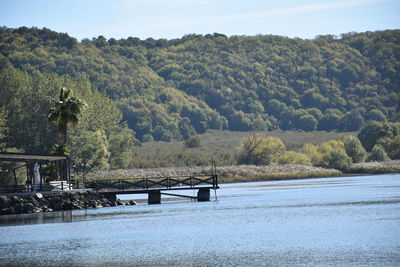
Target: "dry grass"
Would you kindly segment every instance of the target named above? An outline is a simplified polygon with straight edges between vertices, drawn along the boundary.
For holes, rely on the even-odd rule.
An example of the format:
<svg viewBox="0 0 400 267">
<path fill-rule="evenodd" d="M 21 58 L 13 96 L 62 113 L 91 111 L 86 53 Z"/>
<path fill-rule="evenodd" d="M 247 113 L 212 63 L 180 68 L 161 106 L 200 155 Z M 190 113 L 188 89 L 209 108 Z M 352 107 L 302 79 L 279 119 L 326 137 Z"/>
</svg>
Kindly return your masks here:
<svg viewBox="0 0 400 267">
<path fill-rule="evenodd" d="M 349 171 L 349 172 L 354 173 L 366 173 L 370 174 L 385 173 L 400 173 L 400 160 L 390 160 L 392 161 L 374 162 L 365 162 L 361 163 L 353 164 Z"/>
<path fill-rule="evenodd" d="M 211 164 L 211 159 L 214 157 L 218 166 L 228 166 L 236 164 L 237 148 L 242 138 L 251 134 L 250 132 L 242 132 L 224 131 L 210 130 L 200 136 L 201 147 L 197 148 L 186 148 L 183 142 L 151 142 L 143 143 L 141 147 L 135 147 L 133 156 L 130 162 L 130 168 L 147 168 L 170 167 L 205 166 Z M 318 144 L 335 138 L 341 133 L 331 132 L 317 132 L 289 131 L 276 130 L 271 132 L 261 132 L 260 135 L 267 136 L 279 137 L 285 145 L 287 150 L 297 151 L 306 143 Z"/>
</svg>

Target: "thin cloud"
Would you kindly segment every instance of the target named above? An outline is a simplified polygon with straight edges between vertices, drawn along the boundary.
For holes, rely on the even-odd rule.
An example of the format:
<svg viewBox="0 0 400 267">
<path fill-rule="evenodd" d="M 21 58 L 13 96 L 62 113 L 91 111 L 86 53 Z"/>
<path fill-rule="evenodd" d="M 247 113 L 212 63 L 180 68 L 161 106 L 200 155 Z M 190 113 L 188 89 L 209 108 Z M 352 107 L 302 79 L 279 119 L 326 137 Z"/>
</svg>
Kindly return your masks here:
<svg viewBox="0 0 400 267">
<path fill-rule="evenodd" d="M 256 12 L 252 12 L 243 14 L 227 15 L 218 16 L 189 20 L 184 20 L 154 25 L 152 29 L 167 29 L 165 28 L 184 26 L 199 24 L 207 24 L 224 21 L 229 21 L 247 19 L 252 19 L 275 16 L 291 15 L 300 14 L 319 11 L 323 11 L 335 9 L 339 9 L 376 4 L 387 2 L 393 2 L 393 0 L 351 0 L 347 1 L 336 1 L 318 4 L 290 7 L 280 8 Z"/>
</svg>

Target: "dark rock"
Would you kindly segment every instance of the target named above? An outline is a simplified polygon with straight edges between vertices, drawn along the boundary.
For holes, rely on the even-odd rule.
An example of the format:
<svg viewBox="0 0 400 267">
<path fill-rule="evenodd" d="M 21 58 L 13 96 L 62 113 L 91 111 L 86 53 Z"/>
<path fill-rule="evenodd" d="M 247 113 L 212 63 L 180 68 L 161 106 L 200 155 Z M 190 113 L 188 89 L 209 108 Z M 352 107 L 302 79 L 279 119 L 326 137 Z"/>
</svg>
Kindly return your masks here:
<svg viewBox="0 0 400 267">
<path fill-rule="evenodd" d="M 10 197 L 11 204 L 15 204 L 13 205 L 23 203 L 23 200 L 15 196 L 11 196 L 13 197 Z"/>
<path fill-rule="evenodd" d="M 104 205 L 108 205 L 107 204 L 109 205 L 110 204 L 108 199 L 106 198 L 102 198 L 102 200 L 101 198 L 99 202 Z"/>
<path fill-rule="evenodd" d="M 28 204 L 29 203 L 33 205 L 34 207 L 38 207 L 40 206 L 38 201 L 34 198 L 36 197 L 30 196 L 29 196 L 24 199 L 24 203 Z"/>
<path fill-rule="evenodd" d="M 122 201 L 118 200 L 116 201 L 117 205 L 125 205 Z"/>
<path fill-rule="evenodd" d="M 43 197 L 40 201 L 40 205 L 43 206 L 44 205 L 48 206 L 49 204 L 49 200 L 48 200 L 44 198 Z"/>
<path fill-rule="evenodd" d="M 72 204 L 72 209 L 82 209 L 84 208 L 80 205 L 75 203 Z"/>
<path fill-rule="evenodd" d="M 73 202 L 67 199 L 68 200 L 63 201 L 63 204 L 62 205 L 64 210 L 72 210 L 73 208 Z"/>
<path fill-rule="evenodd" d="M 50 206 L 54 211 L 58 211 L 63 210 L 63 204 L 61 200 L 55 201 L 51 201 L 50 199 Z"/>
<path fill-rule="evenodd" d="M 137 205 L 137 204 L 134 200 L 130 200 L 129 203 L 131 205 Z"/>
<path fill-rule="evenodd" d="M 114 202 L 117 201 L 117 196 L 114 194 L 106 194 L 105 196 L 110 202 Z"/>
<path fill-rule="evenodd" d="M 11 203 L 10 199 L 8 197 L 4 196 L 0 196 L 0 208 L 4 208 L 8 207 Z"/>
<path fill-rule="evenodd" d="M 28 213 L 32 213 L 35 209 L 35 206 L 31 203 L 25 203 L 23 206 L 23 211 Z"/>
<path fill-rule="evenodd" d="M 52 196 L 49 200 L 50 204 L 59 203 L 61 203 L 61 198 L 57 196 L 53 197 Z"/>
<path fill-rule="evenodd" d="M 15 208 L 13 207 L 11 207 L 9 208 L 10 212 L 9 214 L 15 214 L 16 212 L 15 213 Z"/>
<path fill-rule="evenodd" d="M 11 208 L 3 208 L 1 209 L 0 210 L 0 215 L 5 215 L 12 214 L 12 212 Z"/>
<path fill-rule="evenodd" d="M 18 204 L 15 204 L 13 208 L 14 208 L 15 213 L 23 213 L 24 209 L 23 206 L 24 208 L 24 204 L 20 203 L 16 203 Z"/>
</svg>

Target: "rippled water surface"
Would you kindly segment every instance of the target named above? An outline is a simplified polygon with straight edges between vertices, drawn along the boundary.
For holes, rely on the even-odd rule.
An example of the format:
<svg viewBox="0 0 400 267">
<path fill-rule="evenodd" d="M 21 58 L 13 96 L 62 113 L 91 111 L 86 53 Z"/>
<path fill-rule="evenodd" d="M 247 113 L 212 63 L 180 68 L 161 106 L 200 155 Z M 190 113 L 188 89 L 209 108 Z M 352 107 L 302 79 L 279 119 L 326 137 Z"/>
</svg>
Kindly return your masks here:
<svg viewBox="0 0 400 267">
<path fill-rule="evenodd" d="M 150 206 L 144 203 L 134 206 L 116 207 L 79 211 L 12 216 L 0 216 L 0 265 L 88 266 L 92 265 L 129 266 L 300 266 L 400 266 L 400 174 L 359 177 L 348 177 L 234 184 L 224 184 L 217 193 L 218 201 L 198 202 L 176 198 L 162 199 L 163 204 Z M 186 193 L 192 195 L 192 191 Z"/>
</svg>

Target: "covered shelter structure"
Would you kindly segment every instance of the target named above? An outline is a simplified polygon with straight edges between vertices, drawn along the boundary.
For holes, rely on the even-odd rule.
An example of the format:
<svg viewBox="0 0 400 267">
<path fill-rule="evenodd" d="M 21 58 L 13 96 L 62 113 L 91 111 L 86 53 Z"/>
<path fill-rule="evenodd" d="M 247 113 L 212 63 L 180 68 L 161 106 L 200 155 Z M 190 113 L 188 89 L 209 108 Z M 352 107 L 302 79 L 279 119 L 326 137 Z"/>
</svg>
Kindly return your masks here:
<svg viewBox="0 0 400 267">
<path fill-rule="evenodd" d="M 62 190 L 64 190 L 64 181 L 66 181 L 67 186 L 71 187 L 70 163 L 69 157 L 64 155 L 44 155 L 34 154 L 18 153 L 0 152 L 0 163 L 6 162 L 10 163 L 11 162 L 20 163 L 20 165 L 15 164 L 14 166 L 6 171 L 11 172 L 14 178 L 14 185 L 10 186 L 11 185 L 0 184 L 0 190 L 9 192 L 22 191 L 28 192 L 33 191 L 41 191 L 46 190 L 48 182 L 52 180 L 57 180 L 61 181 L 60 185 Z M 25 167 L 26 171 L 26 184 L 18 184 L 17 179 L 16 170 Z M 43 166 L 49 166 L 52 171 L 45 176 L 43 172 L 41 171 Z"/>
</svg>

